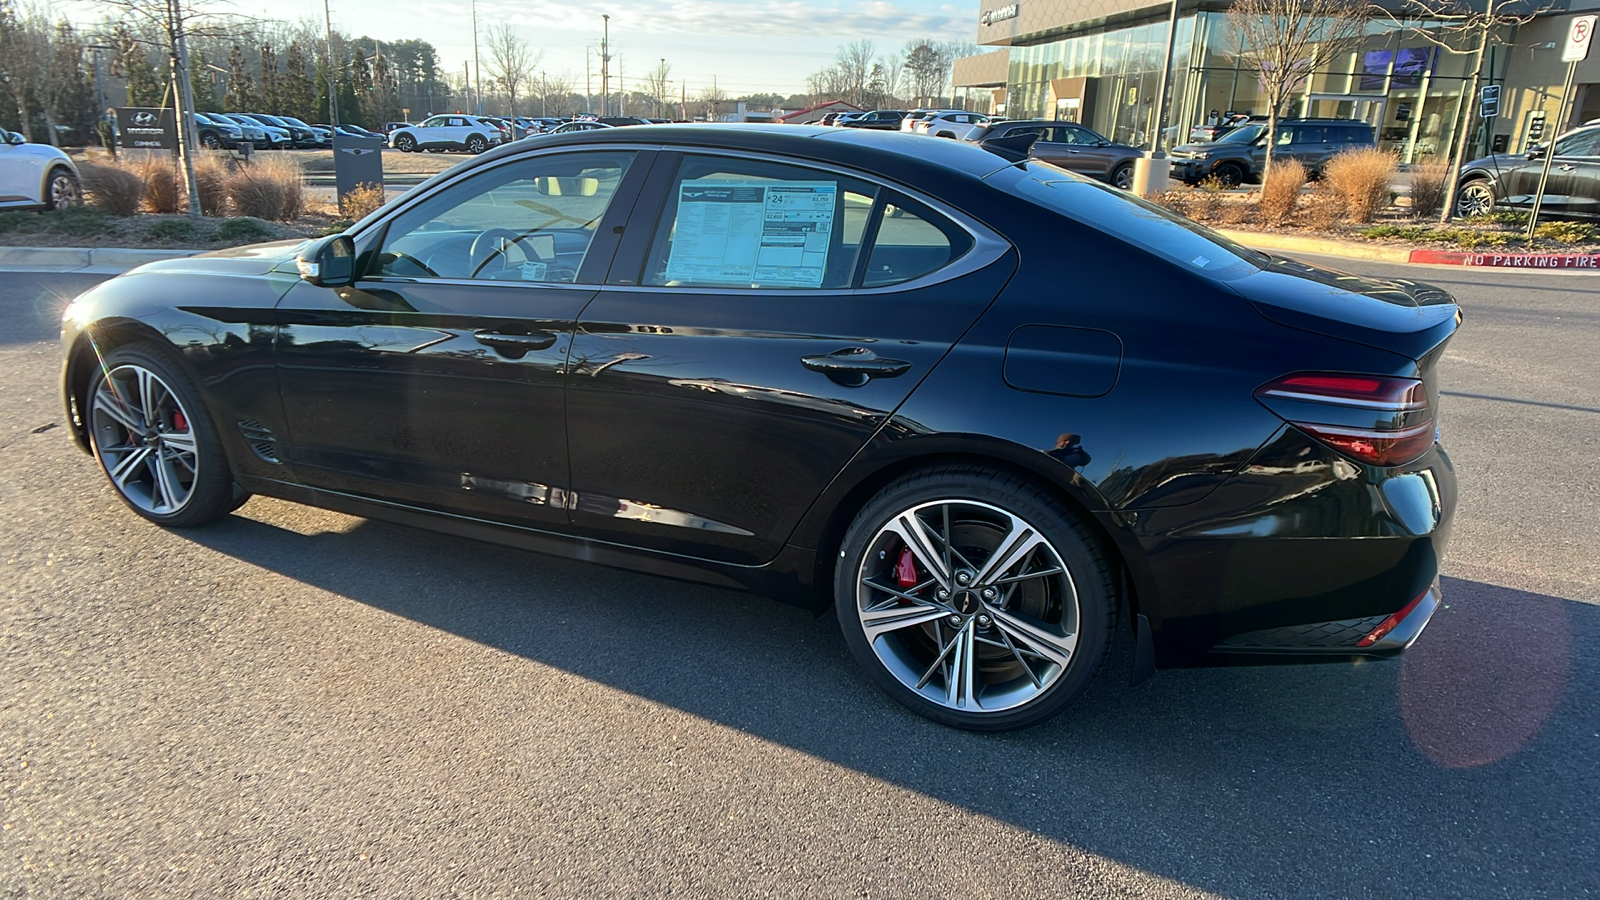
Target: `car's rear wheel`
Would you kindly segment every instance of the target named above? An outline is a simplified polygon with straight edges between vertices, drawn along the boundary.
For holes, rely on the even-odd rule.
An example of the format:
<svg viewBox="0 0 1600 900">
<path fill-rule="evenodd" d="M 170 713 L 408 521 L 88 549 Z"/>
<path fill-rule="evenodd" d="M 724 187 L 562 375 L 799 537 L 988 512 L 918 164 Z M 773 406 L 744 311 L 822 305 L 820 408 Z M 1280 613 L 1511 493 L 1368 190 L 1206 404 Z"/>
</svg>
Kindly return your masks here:
<svg viewBox="0 0 1600 900">
<path fill-rule="evenodd" d="M 1483 179 L 1477 179 L 1468 182 L 1459 188 L 1456 204 L 1456 215 L 1461 217 L 1483 216 L 1493 211 L 1496 203 L 1494 192 L 1488 181 Z"/>
<path fill-rule="evenodd" d="M 417 143 L 414 137 L 408 134 L 401 134 L 394 139 L 394 145 L 397 150 L 408 153 L 416 151 Z"/>
<path fill-rule="evenodd" d="M 965 729 L 990 731 L 1032 726 L 1058 713 L 1086 690 L 1107 655 L 1116 605 L 1109 565 L 1087 528 L 1038 487 L 1021 478 L 981 468 L 952 466 L 916 473 L 888 486 L 859 513 L 845 537 L 835 581 L 836 612 L 848 646 L 876 684 L 898 702 L 931 719 Z"/>
<path fill-rule="evenodd" d="M 193 384 L 177 365 L 154 351 L 137 347 L 124 347 L 107 354 L 90 384 L 83 408 L 94 454 L 122 500 L 140 516 L 169 527 L 186 527 L 210 522 L 237 507 L 248 496 L 235 490 L 228 463 L 214 428 Z"/>
<path fill-rule="evenodd" d="M 1118 188 L 1128 190 L 1132 188 L 1133 182 L 1133 165 L 1130 163 L 1125 163 L 1116 168 L 1112 173 L 1111 180 L 1112 184 Z"/>
<path fill-rule="evenodd" d="M 1245 173 L 1241 167 L 1234 163 L 1223 163 L 1216 168 L 1214 172 L 1215 177 L 1225 186 L 1232 187 L 1239 185 L 1244 181 Z"/>
<path fill-rule="evenodd" d="M 81 188 L 77 177 L 65 167 L 57 167 L 52 171 L 46 184 L 44 202 L 47 210 L 57 210 L 81 205 L 83 201 Z"/>
<path fill-rule="evenodd" d="M 482 136 L 474 134 L 469 136 L 466 143 L 466 147 L 469 152 L 475 154 L 481 154 L 486 148 L 486 141 Z"/>
</svg>

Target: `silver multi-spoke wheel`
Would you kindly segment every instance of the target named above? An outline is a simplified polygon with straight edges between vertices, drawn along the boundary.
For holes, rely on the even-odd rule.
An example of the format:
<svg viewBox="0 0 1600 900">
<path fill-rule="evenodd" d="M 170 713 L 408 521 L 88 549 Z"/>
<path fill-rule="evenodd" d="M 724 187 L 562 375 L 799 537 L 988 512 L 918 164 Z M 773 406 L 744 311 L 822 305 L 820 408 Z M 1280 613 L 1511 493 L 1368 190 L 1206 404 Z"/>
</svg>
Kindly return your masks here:
<svg viewBox="0 0 1600 900">
<path fill-rule="evenodd" d="M 1494 209 L 1495 202 L 1494 191 L 1486 181 L 1477 180 L 1461 186 L 1457 200 L 1456 216 L 1467 217 L 1486 215 Z"/>
<path fill-rule="evenodd" d="M 869 540 L 856 574 L 856 615 L 874 655 L 896 682 L 928 701 L 955 712 L 983 714 L 1017 709 L 1047 694 L 1073 664 L 1078 650 L 1081 614 L 1077 587 L 1062 554 L 1033 523 L 996 505 L 963 499 L 937 499 L 915 504 L 892 516 Z"/>
<path fill-rule="evenodd" d="M 83 201 L 82 193 L 77 180 L 72 174 L 62 169 L 56 169 L 51 175 L 48 186 L 46 202 L 49 209 L 62 209 L 81 205 Z"/>
<path fill-rule="evenodd" d="M 201 477 L 201 462 L 193 418 L 173 388 L 157 373 L 139 364 L 122 364 L 110 369 L 96 384 L 89 400 L 89 424 L 96 453 L 114 486 L 130 504 L 145 514 L 166 518 L 180 513 L 191 501 Z"/>
</svg>

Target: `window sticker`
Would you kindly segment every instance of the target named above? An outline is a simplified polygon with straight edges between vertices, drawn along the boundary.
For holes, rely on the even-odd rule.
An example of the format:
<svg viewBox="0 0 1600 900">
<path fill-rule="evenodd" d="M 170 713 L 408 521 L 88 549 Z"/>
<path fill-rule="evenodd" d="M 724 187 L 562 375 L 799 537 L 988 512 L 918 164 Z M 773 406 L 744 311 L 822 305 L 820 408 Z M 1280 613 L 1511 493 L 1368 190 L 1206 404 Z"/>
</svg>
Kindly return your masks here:
<svg viewBox="0 0 1600 900">
<path fill-rule="evenodd" d="M 681 183 L 675 231 L 666 273 L 667 283 L 820 287 L 827 269 L 838 187 L 836 182 L 808 181 L 758 183 L 694 180 Z"/>
</svg>

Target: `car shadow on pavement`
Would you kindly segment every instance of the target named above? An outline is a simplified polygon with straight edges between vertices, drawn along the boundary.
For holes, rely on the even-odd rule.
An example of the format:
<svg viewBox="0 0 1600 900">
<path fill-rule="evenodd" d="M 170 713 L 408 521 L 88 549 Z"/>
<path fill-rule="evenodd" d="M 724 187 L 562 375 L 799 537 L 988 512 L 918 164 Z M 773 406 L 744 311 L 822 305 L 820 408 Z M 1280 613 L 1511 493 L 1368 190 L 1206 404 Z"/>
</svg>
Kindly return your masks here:
<svg viewBox="0 0 1600 900">
<path fill-rule="evenodd" d="M 1600 610 L 1586 603 L 1471 581 L 1445 579 L 1446 605 L 1404 660 L 1368 664 L 1164 671 L 1137 688 L 1127 688 L 1127 647 L 1121 647 L 1091 693 L 1057 719 L 1028 731 L 998 735 L 965 734 L 918 718 L 877 693 L 849 657 L 833 620 L 737 593 L 545 557 L 373 521 L 310 537 L 251 518 L 253 504 L 219 525 L 181 533 L 199 544 L 338 595 L 789 747 L 971 811 L 1204 890 L 1244 896 L 1581 896 L 1600 889 L 1593 837 L 1600 829 L 1600 714 Z"/>
</svg>

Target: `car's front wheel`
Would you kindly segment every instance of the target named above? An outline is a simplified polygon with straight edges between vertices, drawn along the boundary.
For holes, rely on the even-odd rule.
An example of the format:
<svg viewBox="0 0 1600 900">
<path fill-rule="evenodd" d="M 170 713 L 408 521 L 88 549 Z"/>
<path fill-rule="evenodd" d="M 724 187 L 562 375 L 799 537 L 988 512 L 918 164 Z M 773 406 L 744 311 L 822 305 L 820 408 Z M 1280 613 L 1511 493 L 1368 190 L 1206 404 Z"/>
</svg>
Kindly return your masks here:
<svg viewBox="0 0 1600 900">
<path fill-rule="evenodd" d="M 1241 167 L 1234 163 L 1223 163 L 1216 168 L 1214 172 L 1215 177 L 1224 185 L 1228 187 L 1238 186 L 1244 181 L 1245 173 Z"/>
<path fill-rule="evenodd" d="M 140 516 L 168 527 L 188 527 L 211 521 L 235 509 L 247 495 L 235 490 L 224 450 L 196 389 L 179 366 L 154 351 L 138 347 L 122 347 L 107 354 L 91 382 L 83 409 L 95 457 L 122 500 Z"/>
<path fill-rule="evenodd" d="M 1111 181 L 1115 187 L 1125 190 L 1131 189 L 1133 184 L 1133 167 L 1132 163 L 1125 163 L 1119 166 L 1112 172 Z"/>
<path fill-rule="evenodd" d="M 58 167 L 52 171 L 46 185 L 44 201 L 47 210 L 56 210 L 81 205 L 83 201 L 82 191 L 77 177 L 66 168 Z"/>
<path fill-rule="evenodd" d="M 988 732 L 1029 726 L 1057 714 L 1085 691 L 1106 658 L 1117 604 L 1109 564 L 1087 528 L 1042 489 L 1020 477 L 980 468 L 952 466 L 915 473 L 888 486 L 857 515 L 844 540 L 835 580 L 836 612 L 850 651 L 882 690 L 917 713 L 955 727 Z"/>
<path fill-rule="evenodd" d="M 401 134 L 394 139 L 394 147 L 401 152 L 409 153 L 415 151 L 417 147 L 417 143 L 414 137 L 409 134 Z"/>
<path fill-rule="evenodd" d="M 1487 180 L 1477 179 L 1466 183 L 1459 188 L 1456 204 L 1456 215 L 1461 217 L 1483 216 L 1493 211 L 1496 203 L 1494 191 Z"/>
</svg>

